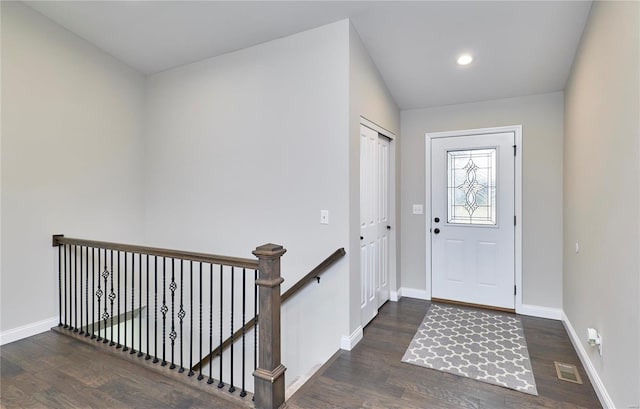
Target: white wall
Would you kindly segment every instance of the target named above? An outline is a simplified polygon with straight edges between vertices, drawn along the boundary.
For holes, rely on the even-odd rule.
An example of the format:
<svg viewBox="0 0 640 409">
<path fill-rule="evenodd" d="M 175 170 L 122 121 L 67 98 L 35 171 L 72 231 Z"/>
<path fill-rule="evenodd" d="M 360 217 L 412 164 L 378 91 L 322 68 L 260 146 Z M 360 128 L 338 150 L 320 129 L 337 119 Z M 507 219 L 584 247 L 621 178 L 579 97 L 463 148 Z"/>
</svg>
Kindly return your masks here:
<svg viewBox="0 0 640 409">
<path fill-rule="evenodd" d="M 349 208 L 348 157 L 349 95 L 348 46 L 349 24 L 347 20 L 151 76 L 148 80 L 145 173 L 146 201 L 146 242 L 158 246 L 248 257 L 256 246 L 269 242 L 281 244 L 289 251 L 283 257 L 284 291 L 337 248 L 346 247 L 347 258 L 325 273 L 320 284 L 312 284 L 283 306 L 283 362 L 288 368 L 286 378 L 288 384 L 331 356 L 339 348 L 341 336 L 348 333 L 348 244 Z M 319 224 L 321 208 L 330 211 L 330 225 Z"/>
<path fill-rule="evenodd" d="M 426 287 L 425 245 L 426 241 L 425 224 L 427 215 L 412 215 L 412 204 L 425 204 L 425 133 L 513 125 L 523 125 L 523 215 L 521 219 L 523 231 L 523 303 L 550 308 L 562 308 L 562 166 L 563 96 L 562 92 L 417 110 L 402 111 L 401 167 L 402 275 L 402 287 L 422 290 Z"/>
<path fill-rule="evenodd" d="M 283 307 L 283 361 L 288 367 L 287 384 L 324 361 L 340 347 L 340 339 L 359 326 L 359 242 L 351 240 L 359 218 L 359 125 L 360 115 L 399 135 L 399 111 L 354 29 L 347 20 L 145 78 L 20 3 L 3 3 L 2 124 L 2 251 L 2 331 L 57 315 L 57 287 L 54 250 L 50 245 L 52 233 L 249 257 L 252 249 L 268 241 L 282 244 L 289 250 L 283 259 L 284 290 L 335 250 L 344 246 L 348 256 L 323 276 L 321 284 L 309 286 Z M 319 209 L 330 210 L 330 225 L 319 225 Z M 353 244 L 356 263 L 350 263 Z M 24 299 L 38 300 L 25 306 Z"/>
<path fill-rule="evenodd" d="M 350 23 L 349 34 L 349 178 L 349 241 L 352 252 L 350 259 L 350 320 L 349 335 L 360 326 L 361 281 L 360 276 L 360 161 L 360 117 L 363 117 L 398 136 L 400 135 L 400 121 L 399 110 L 381 77 L 376 67 L 370 58 L 355 28 Z M 399 137 L 392 145 L 392 152 L 395 151 L 396 169 L 399 165 Z M 399 173 L 393 169 L 391 174 L 396 180 L 396 202 L 399 202 Z M 399 215 L 396 215 L 396 224 L 394 228 L 397 239 L 396 249 L 399 245 Z M 395 290 L 397 285 L 396 277 L 390 277 L 391 290 Z M 399 256 L 396 263 L 395 270 L 399 272 Z"/>
<path fill-rule="evenodd" d="M 56 252 L 51 246 L 51 234 L 62 233 L 68 236 L 134 242 L 141 239 L 143 206 L 141 147 L 144 77 L 19 2 L 2 2 L 2 149 L 1 154 L 2 216 L 1 331 L 9 330 L 58 315 Z"/>
<path fill-rule="evenodd" d="M 564 213 L 564 310 L 613 402 L 616 408 L 638 407 L 640 403 L 640 299 L 639 286 L 640 276 L 639 235 L 640 217 L 640 119 L 640 65 L 639 2 L 594 2 L 572 70 L 566 91 L 565 118 L 564 180 L 565 190 Z M 586 327 L 595 327 L 603 337 L 603 357 L 586 344 Z M 576 241 L 580 243 L 580 253 L 574 251 Z"/>
</svg>

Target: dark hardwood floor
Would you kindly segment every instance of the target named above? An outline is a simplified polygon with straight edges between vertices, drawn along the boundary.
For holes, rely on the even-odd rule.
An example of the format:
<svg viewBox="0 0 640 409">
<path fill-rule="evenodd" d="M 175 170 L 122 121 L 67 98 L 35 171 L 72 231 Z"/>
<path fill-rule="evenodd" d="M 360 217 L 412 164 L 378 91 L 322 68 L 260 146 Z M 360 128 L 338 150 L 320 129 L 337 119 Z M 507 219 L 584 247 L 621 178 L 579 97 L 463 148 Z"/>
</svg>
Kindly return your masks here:
<svg viewBox="0 0 640 409">
<path fill-rule="evenodd" d="M 287 409 L 342 408 L 482 408 L 490 409 L 515 408 L 527 409 L 532 408 L 601 408 L 600 404 L 561 322 L 557 321 L 521 316 L 539 396 L 534 396 L 465 378 L 400 362 L 404 353 L 426 313 L 429 302 L 404 298 L 399 303 L 389 302 L 381 308 L 379 314 L 364 330 L 364 339 L 351 351 L 340 351 L 286 402 Z M 553 360 L 577 365 L 584 384 L 579 385 L 557 379 Z"/>
<path fill-rule="evenodd" d="M 105 351 L 63 335 L 51 331 L 2 346 L 0 350 L 0 408 L 18 408 L 154 408 L 246 408 L 173 380 L 136 363 L 114 357 Z"/>
<path fill-rule="evenodd" d="M 382 307 L 378 316 L 365 328 L 364 338 L 351 352 L 340 351 L 286 402 L 285 407 L 290 409 L 337 408 L 481 408 L 491 409 L 512 408 L 601 408 L 600 404 L 561 322 L 521 316 L 538 390 L 537 397 L 441 372 L 403 363 L 401 359 L 424 316 L 429 302 L 403 298 L 399 303 L 390 302 Z M 93 346 L 51 331 L 0 347 L 0 408 L 241 408 L 230 401 L 220 399 L 129 361 L 117 358 Z M 555 374 L 554 360 L 578 365 L 584 384 L 580 385 L 558 380 Z"/>
</svg>

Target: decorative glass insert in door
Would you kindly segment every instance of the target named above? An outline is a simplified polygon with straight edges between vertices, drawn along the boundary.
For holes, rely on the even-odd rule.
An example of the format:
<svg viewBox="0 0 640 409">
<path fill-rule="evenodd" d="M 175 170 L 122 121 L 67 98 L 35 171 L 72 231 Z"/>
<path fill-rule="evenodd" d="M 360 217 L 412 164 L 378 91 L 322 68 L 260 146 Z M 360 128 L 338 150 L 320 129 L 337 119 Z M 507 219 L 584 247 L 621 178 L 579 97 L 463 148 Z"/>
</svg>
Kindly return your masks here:
<svg viewBox="0 0 640 409">
<path fill-rule="evenodd" d="M 477 149 L 447 152 L 448 160 L 447 206 L 448 210 L 448 224 L 496 225 L 496 159 L 497 151 L 495 147 L 489 149 Z"/>
</svg>

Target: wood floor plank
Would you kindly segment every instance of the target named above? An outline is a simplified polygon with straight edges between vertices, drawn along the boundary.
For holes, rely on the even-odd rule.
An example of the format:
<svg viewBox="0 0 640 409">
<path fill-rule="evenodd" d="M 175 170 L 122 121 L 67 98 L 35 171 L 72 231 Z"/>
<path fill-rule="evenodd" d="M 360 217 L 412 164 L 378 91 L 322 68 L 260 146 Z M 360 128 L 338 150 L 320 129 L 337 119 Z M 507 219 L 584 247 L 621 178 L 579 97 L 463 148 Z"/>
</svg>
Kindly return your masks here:
<svg viewBox="0 0 640 409">
<path fill-rule="evenodd" d="M 151 408 L 155 409 L 172 408 L 220 408 L 239 409 L 244 407 L 181 383 L 129 361 L 116 358 L 96 347 L 53 332 L 46 332 L 35 336 L 2 346 L 0 353 L 2 372 L 0 382 L 0 407 L 8 409 L 23 408 L 94 408 L 98 409 Z"/>
<path fill-rule="evenodd" d="M 26 392 L 19 388 L 11 381 L 2 382 L 0 396 L 0 408 L 42 408 L 47 407 L 35 399 L 33 392 Z"/>
<path fill-rule="evenodd" d="M 402 298 L 399 302 L 389 302 L 381 308 L 377 317 L 365 328 L 363 340 L 350 352 L 340 351 L 332 362 L 322 367 L 315 376 L 295 393 L 286 404 L 291 408 L 338 408 L 391 407 L 501 409 L 514 408 L 560 408 L 573 409 L 602 407 L 584 371 L 562 324 L 557 321 L 520 316 L 528 346 L 539 395 L 535 396 L 466 378 L 401 362 L 402 357 L 424 317 L 431 302 Z M 558 380 L 553 365 L 554 360 L 576 364 L 585 383 L 578 385 Z M 377 400 L 371 400 L 361 395 L 370 394 Z"/>
<path fill-rule="evenodd" d="M 399 302 L 389 302 L 381 308 L 378 315 L 364 330 L 364 339 L 351 351 L 340 351 L 288 400 L 285 407 L 289 409 L 370 408 L 418 409 L 423 408 L 446 409 L 462 408 L 475 409 L 588 409 L 601 407 L 594 391 L 562 324 L 557 321 L 521 316 L 539 396 L 533 396 L 497 386 L 401 362 L 402 357 L 431 303 L 421 300 L 403 299 Z M 97 347 L 53 332 L 42 334 L 3 346 L 0 350 L 1 379 L 0 384 L 0 405 L 3 409 L 28 408 L 228 408 L 238 409 L 242 407 L 182 383 L 128 360 L 116 358 Z M 576 364 L 585 384 L 581 385 L 557 380 L 553 360 Z"/>
<path fill-rule="evenodd" d="M 12 362 L 4 357 L 0 357 L 0 375 L 3 379 L 16 376 L 24 372 L 22 368 L 18 365 L 16 365 Z"/>
</svg>

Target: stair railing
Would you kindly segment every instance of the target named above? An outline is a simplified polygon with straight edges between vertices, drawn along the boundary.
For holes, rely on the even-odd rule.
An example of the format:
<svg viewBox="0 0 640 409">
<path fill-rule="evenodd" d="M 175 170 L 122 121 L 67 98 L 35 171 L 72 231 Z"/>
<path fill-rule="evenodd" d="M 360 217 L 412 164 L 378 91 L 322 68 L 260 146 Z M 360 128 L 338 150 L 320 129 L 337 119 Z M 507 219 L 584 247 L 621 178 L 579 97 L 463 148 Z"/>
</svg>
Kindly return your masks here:
<svg viewBox="0 0 640 409">
<path fill-rule="evenodd" d="M 213 385 L 211 389 L 223 390 L 239 402 L 250 400 L 251 394 L 246 388 L 246 379 L 254 376 L 253 400 L 258 409 L 277 409 L 284 401 L 284 367 L 281 362 L 280 324 L 281 282 L 280 259 L 286 251 L 281 245 L 267 244 L 256 248 L 253 252 L 257 259 L 249 259 L 131 245 L 70 238 L 54 234 L 53 245 L 58 248 L 59 324 L 54 330 L 94 344 L 98 343 L 136 359 L 195 380 L 200 384 Z M 206 350 L 221 349 L 224 342 L 229 348 L 228 354 L 209 355 L 208 362 L 199 361 Z M 256 327 L 251 335 L 245 324 L 248 312 L 253 310 L 252 325 Z M 224 341 L 224 334 L 231 334 L 229 342 Z M 234 366 L 234 360 L 240 360 L 242 365 Z M 199 366 L 194 370 L 194 355 Z M 238 320 L 243 326 L 237 331 Z M 252 346 L 253 354 L 246 353 Z M 247 374 L 246 367 L 254 370 Z"/>
<path fill-rule="evenodd" d="M 344 248 L 339 248 L 292 286 L 281 295 L 281 304 L 283 304 L 307 285 L 316 280 L 319 284 L 321 275 L 346 254 Z M 192 369 L 196 371 L 203 365 L 204 365 L 213 357 L 219 356 L 222 350 L 223 353 L 232 343 L 232 341 L 248 331 L 253 328 L 257 318 L 255 316 L 246 321 L 243 327 L 239 329 L 230 337 L 226 339 L 210 353 L 203 357 L 201 361 L 194 365 Z"/>
</svg>

